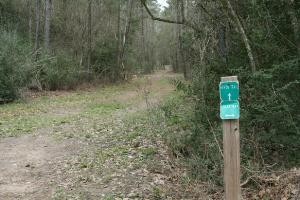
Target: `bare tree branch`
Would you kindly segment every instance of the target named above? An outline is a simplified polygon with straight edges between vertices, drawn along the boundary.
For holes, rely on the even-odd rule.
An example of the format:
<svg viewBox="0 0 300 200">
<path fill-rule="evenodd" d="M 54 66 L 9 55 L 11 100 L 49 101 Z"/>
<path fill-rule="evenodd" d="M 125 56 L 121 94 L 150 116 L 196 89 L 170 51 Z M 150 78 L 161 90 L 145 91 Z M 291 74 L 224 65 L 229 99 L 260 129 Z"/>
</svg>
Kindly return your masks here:
<svg viewBox="0 0 300 200">
<path fill-rule="evenodd" d="M 152 20 L 159 21 L 167 23 L 176 24 L 181 24 L 193 29 L 194 30 L 200 32 L 201 30 L 196 26 L 192 23 L 188 21 L 186 21 L 184 17 L 184 13 L 182 13 L 182 17 L 183 16 L 181 21 L 166 19 L 157 17 L 152 14 L 154 13 L 152 13 L 147 5 L 146 0 L 141 0 L 141 2 L 149 15 L 152 19 Z M 184 11 L 184 9 L 181 10 Z"/>
<path fill-rule="evenodd" d="M 149 14 L 153 21 L 154 20 L 168 23 L 179 24 L 184 24 L 184 22 L 182 21 L 173 20 L 165 19 L 157 17 L 154 16 L 147 5 L 146 0 L 141 0 L 141 2 L 146 10 L 148 14 Z"/>
</svg>

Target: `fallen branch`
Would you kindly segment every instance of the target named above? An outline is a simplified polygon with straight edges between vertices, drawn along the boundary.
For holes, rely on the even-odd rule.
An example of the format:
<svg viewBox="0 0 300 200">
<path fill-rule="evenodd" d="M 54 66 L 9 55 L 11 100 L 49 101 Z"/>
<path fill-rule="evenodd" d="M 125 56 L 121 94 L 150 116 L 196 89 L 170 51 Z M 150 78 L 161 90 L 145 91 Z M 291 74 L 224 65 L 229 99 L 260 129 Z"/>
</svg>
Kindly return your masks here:
<svg viewBox="0 0 300 200">
<path fill-rule="evenodd" d="M 253 175 L 248 177 L 244 182 L 239 185 L 242 187 L 243 187 L 247 185 L 251 179 L 255 181 L 256 180 L 262 183 L 278 183 L 280 180 L 288 175 L 295 174 L 293 175 L 297 175 L 297 172 L 291 171 L 288 172 L 280 174 L 282 175 L 276 176 L 275 176 L 271 178 L 269 176 L 265 176 Z"/>
</svg>

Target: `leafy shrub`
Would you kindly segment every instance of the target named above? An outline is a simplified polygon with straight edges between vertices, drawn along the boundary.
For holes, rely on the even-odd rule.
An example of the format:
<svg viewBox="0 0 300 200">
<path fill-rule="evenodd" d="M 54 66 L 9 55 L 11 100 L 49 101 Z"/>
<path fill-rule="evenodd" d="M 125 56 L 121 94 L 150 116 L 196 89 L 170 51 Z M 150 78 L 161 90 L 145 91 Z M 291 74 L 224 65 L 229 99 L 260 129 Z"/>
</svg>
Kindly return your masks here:
<svg viewBox="0 0 300 200">
<path fill-rule="evenodd" d="M 0 24 L 3 29 L 5 28 L 5 30 L 15 30 L 17 27 L 18 29 L 21 28 L 14 25 L 17 24 L 20 26 L 22 26 L 20 22 L 23 20 L 17 13 L 16 9 L 14 8 L 13 3 L 11 0 L 1 0 L 0 3 Z"/>
<path fill-rule="evenodd" d="M 31 61 L 30 56 L 30 52 L 28 47 L 16 33 L 12 32 L 8 32 L 0 30 L 0 102 L 7 102 L 15 100 L 18 96 L 18 91 L 20 88 L 25 86 L 28 81 L 30 76 L 30 72 L 34 67 Z"/>
<path fill-rule="evenodd" d="M 273 65 L 270 69 L 258 72 L 252 75 L 242 73 L 241 78 L 246 82 L 242 84 L 242 107 L 244 115 L 242 119 L 243 126 L 242 131 L 244 137 L 255 138 L 259 148 L 255 149 L 249 142 L 243 144 L 248 154 L 253 156 L 256 158 L 261 157 L 265 162 L 280 163 L 288 166 L 292 166 L 300 163 L 300 155 L 295 152 L 300 152 L 300 134 L 299 130 L 300 122 L 300 111 L 299 107 L 300 103 L 300 74 L 300 59 L 294 59 L 282 63 L 278 65 Z"/>
<path fill-rule="evenodd" d="M 81 70 L 80 66 L 71 59 L 64 55 L 59 54 L 61 55 L 59 55 L 55 57 L 46 57 L 43 59 L 41 59 L 40 64 L 37 70 L 39 78 L 39 80 L 44 89 L 49 90 L 72 89 L 78 85 L 79 84 L 80 84 L 83 79 L 84 74 Z"/>
<path fill-rule="evenodd" d="M 100 78 L 107 76 L 113 79 L 117 77 L 119 72 L 117 68 L 117 62 L 116 58 L 117 58 L 116 50 L 116 46 L 117 46 L 115 41 L 111 41 L 99 42 L 98 40 L 95 47 L 92 52 L 91 61 L 93 65 L 94 70 L 97 76 Z"/>
<path fill-rule="evenodd" d="M 30 46 L 25 42 L 22 39 L 19 35 L 14 32 L 9 32 L 0 30 L 0 102 L 3 103 L 12 101 L 18 98 L 20 89 L 29 86 L 35 80 L 34 82 L 39 82 L 43 89 L 50 90 L 67 89 L 71 89 L 80 84 L 83 79 L 83 73 L 78 64 L 66 56 L 62 55 L 55 57 L 43 56 L 36 64 L 32 60 Z"/>
<path fill-rule="evenodd" d="M 205 74 L 201 73 L 200 67 L 194 71 L 194 78 L 190 87 L 183 82 L 174 81 L 178 90 L 182 91 L 195 102 L 194 116 L 183 115 L 186 111 L 179 109 L 183 104 L 185 108 L 189 105 L 186 101 L 181 103 L 172 104 L 168 103 L 162 108 L 168 121 L 172 122 L 176 116 L 180 116 L 181 121 L 188 121 L 190 124 L 188 129 L 184 133 L 176 134 L 168 133 L 167 143 L 175 155 L 184 157 L 192 177 L 206 181 L 211 181 L 218 185 L 222 185 L 223 159 L 220 152 L 222 148 L 222 140 L 221 121 L 219 117 L 219 105 L 220 101 L 218 89 L 221 74 L 237 74 L 239 78 L 241 90 L 241 145 L 242 165 L 252 168 L 259 168 L 266 164 L 272 164 L 277 163 L 277 167 L 288 167 L 300 165 L 300 139 L 299 135 L 300 117 L 300 111 L 299 107 L 300 103 L 300 59 L 293 59 L 277 65 L 273 65 L 267 69 L 252 73 L 244 69 L 237 69 L 234 71 L 222 71 L 218 65 L 211 64 Z M 181 128 L 185 125 L 179 124 Z M 175 123 L 169 123 L 170 126 Z"/>
</svg>

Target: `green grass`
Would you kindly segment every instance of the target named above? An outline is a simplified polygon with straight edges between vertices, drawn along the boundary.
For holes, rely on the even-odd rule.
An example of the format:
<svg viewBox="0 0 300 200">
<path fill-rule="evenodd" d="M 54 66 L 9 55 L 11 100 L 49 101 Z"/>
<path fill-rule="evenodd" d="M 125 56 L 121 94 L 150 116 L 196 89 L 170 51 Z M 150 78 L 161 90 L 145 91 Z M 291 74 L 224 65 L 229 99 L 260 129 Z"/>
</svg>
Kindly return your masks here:
<svg viewBox="0 0 300 200">
<path fill-rule="evenodd" d="M 129 132 L 126 136 L 126 137 L 128 141 L 133 141 L 142 135 L 143 134 L 139 131 L 132 131 L 134 132 Z"/>
<path fill-rule="evenodd" d="M 0 106 L 0 137 L 12 137 L 34 133 L 40 129 L 45 128 L 61 127 L 63 125 L 74 123 L 81 123 L 82 119 L 100 118 L 104 116 L 110 115 L 115 112 L 126 108 L 144 100 L 142 95 L 138 95 L 130 101 L 115 97 L 121 96 L 125 91 L 132 91 L 141 92 L 137 87 L 149 87 L 147 78 L 140 78 L 133 82 L 120 85 L 113 85 L 105 87 L 94 88 L 90 91 L 82 91 L 66 92 L 56 95 L 47 95 L 26 101 L 22 101 Z M 164 86 L 170 84 L 167 79 L 157 80 L 161 86 Z M 93 135 L 84 131 L 79 135 L 89 137 Z M 72 137 L 72 134 L 67 134 L 67 137 Z M 112 101 L 107 101 L 107 99 L 115 99 Z M 149 94 L 152 96 L 153 92 Z"/>
<path fill-rule="evenodd" d="M 107 195 L 102 199 L 105 200 L 114 200 L 114 198 L 115 200 L 114 195 Z"/>
<path fill-rule="evenodd" d="M 126 108 L 125 107 L 125 105 L 117 104 L 119 103 L 111 104 L 99 104 L 91 103 L 88 107 L 85 112 L 85 114 L 90 115 L 94 115 L 109 114 L 120 109 Z"/>
<path fill-rule="evenodd" d="M 62 187 L 58 187 L 55 192 L 52 198 L 54 200 L 66 200 L 68 199 L 64 188 Z"/>
<path fill-rule="evenodd" d="M 163 199 L 162 194 L 162 192 L 160 188 L 156 187 L 154 187 L 152 193 L 153 193 L 152 196 L 153 194 L 153 199 L 156 200 L 162 200 Z"/>
<path fill-rule="evenodd" d="M 146 148 L 142 148 L 141 151 L 142 155 L 146 158 L 149 159 L 153 159 L 153 158 L 158 152 L 158 150 L 156 148 L 152 147 L 148 147 Z"/>
<path fill-rule="evenodd" d="M 36 99 L 29 100 L 28 102 L 22 101 L 10 104 L 0 106 L 0 137 L 13 137 L 25 134 L 30 134 L 42 128 L 51 128 L 59 126 L 62 124 L 68 124 L 72 122 L 77 122 L 84 118 L 91 118 L 97 116 L 101 116 L 108 115 L 120 109 L 126 108 L 130 104 L 127 102 L 101 103 L 104 99 L 112 98 L 115 95 L 121 94 L 121 92 L 132 89 L 132 85 L 128 84 L 124 86 L 112 86 L 104 88 L 98 88 L 92 92 L 80 91 L 57 96 L 43 96 Z"/>
</svg>

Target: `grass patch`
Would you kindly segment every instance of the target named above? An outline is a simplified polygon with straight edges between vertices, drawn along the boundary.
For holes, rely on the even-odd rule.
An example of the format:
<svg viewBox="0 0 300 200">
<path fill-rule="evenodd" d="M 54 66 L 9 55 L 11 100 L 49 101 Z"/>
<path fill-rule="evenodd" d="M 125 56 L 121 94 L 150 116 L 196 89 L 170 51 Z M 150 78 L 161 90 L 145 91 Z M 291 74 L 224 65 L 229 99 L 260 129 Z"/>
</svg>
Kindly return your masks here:
<svg viewBox="0 0 300 200">
<path fill-rule="evenodd" d="M 120 104 L 93 104 L 89 105 L 89 106 L 85 112 L 85 114 L 109 114 L 120 109 L 124 108 L 126 106 L 124 106 Z"/>
<path fill-rule="evenodd" d="M 115 199 L 114 195 L 105 195 L 107 196 L 103 197 L 103 200 L 114 200 Z"/>
<path fill-rule="evenodd" d="M 80 169 L 94 169 L 101 170 L 102 167 L 104 163 L 109 157 L 105 152 L 101 151 L 96 151 L 98 152 L 94 152 L 92 155 L 88 154 L 84 154 L 80 157 L 79 158 L 77 162 Z M 99 170 L 98 172 L 100 172 Z"/>
<path fill-rule="evenodd" d="M 144 157 L 148 159 L 153 159 L 154 157 L 158 152 L 158 150 L 156 148 L 152 147 L 146 147 L 148 148 L 143 148 L 142 147 L 141 152 L 143 156 Z"/>
<path fill-rule="evenodd" d="M 112 96 L 120 94 L 125 91 L 130 89 L 133 86 L 128 85 L 122 86 L 113 86 L 97 89 L 91 92 L 85 91 L 81 91 L 73 93 L 63 93 L 60 95 L 54 95 L 42 96 L 36 99 L 31 99 L 30 102 L 22 101 L 4 105 L 0 105 L 0 137 L 13 137 L 33 133 L 37 130 L 43 128 L 51 128 L 59 126 L 62 124 L 76 123 L 84 118 L 88 118 L 110 114 L 120 109 L 124 109 L 127 105 L 128 102 L 122 104 L 117 102 L 109 104 L 99 103 L 101 100 L 111 98 Z"/>
<path fill-rule="evenodd" d="M 67 200 L 67 195 L 65 189 L 62 187 L 58 187 L 55 192 L 52 198 L 54 200 Z"/>
<path fill-rule="evenodd" d="M 126 136 L 126 140 L 131 141 L 133 141 L 142 135 L 143 134 L 139 131 L 135 131 L 128 133 Z"/>
<path fill-rule="evenodd" d="M 153 198 L 155 200 L 163 200 L 164 198 L 163 197 L 163 193 L 160 188 L 156 187 L 154 187 L 152 192 Z"/>
</svg>

